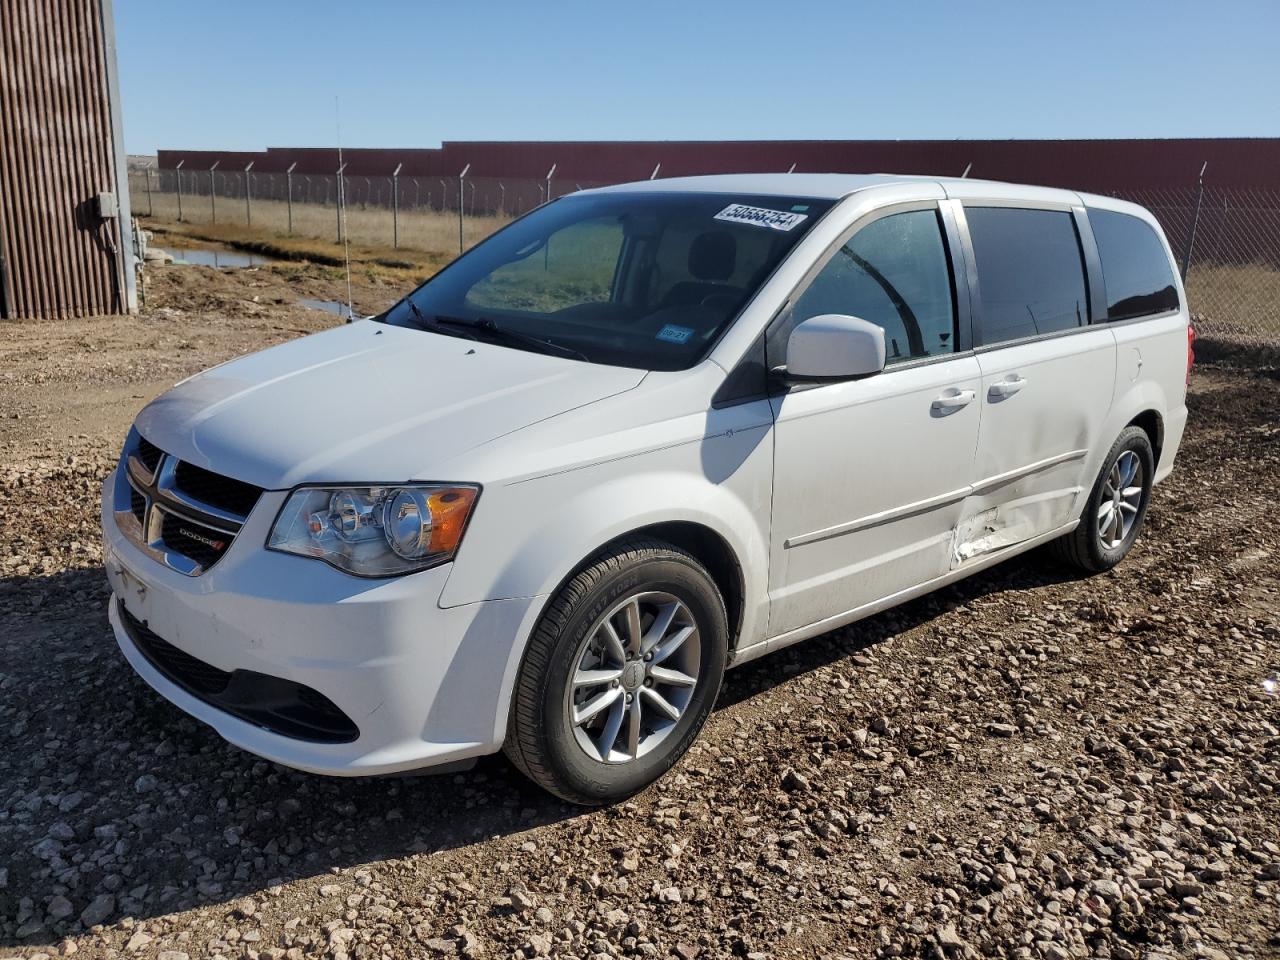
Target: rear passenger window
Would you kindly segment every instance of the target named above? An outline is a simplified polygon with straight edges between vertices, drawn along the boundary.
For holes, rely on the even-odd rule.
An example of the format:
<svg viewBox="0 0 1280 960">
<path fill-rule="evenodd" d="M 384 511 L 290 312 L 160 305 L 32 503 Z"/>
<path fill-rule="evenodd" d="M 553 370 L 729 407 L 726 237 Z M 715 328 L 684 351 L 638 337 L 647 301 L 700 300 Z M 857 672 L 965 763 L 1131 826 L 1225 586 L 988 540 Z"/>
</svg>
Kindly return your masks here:
<svg viewBox="0 0 1280 960">
<path fill-rule="evenodd" d="M 1112 321 L 1130 319 L 1179 309 L 1179 300 L 1167 252 L 1154 230 L 1139 218 L 1116 212 L 1090 209 L 1088 215 L 1099 251 L 1108 304 L 1108 319 Z"/>
<path fill-rule="evenodd" d="M 975 256 L 981 301 L 981 333 L 985 345 L 1051 333 L 1081 326 L 1089 322 L 1084 264 L 1073 217 L 1071 212 L 1000 207 L 965 207 Z"/>
<path fill-rule="evenodd" d="M 823 268 L 797 300 L 785 332 L 804 319 L 824 314 L 852 315 L 881 326 L 885 330 L 886 364 L 951 353 L 955 350 L 953 297 L 948 259 L 936 210 L 921 210 L 888 215 L 870 223 L 852 236 Z"/>
</svg>

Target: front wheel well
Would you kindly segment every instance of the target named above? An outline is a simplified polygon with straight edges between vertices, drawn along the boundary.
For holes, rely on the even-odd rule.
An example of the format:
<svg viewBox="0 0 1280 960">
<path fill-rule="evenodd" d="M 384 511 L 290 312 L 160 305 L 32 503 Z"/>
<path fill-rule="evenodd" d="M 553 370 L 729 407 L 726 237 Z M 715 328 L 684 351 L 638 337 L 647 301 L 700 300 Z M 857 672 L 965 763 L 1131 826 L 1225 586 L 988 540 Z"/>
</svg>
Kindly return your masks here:
<svg viewBox="0 0 1280 960">
<path fill-rule="evenodd" d="M 728 647 L 733 650 L 740 634 L 745 606 L 744 599 L 745 591 L 741 566 L 734 551 L 721 536 L 710 528 L 696 522 L 684 521 L 670 521 L 638 528 L 614 538 L 592 553 L 566 578 L 566 582 L 591 561 L 594 556 L 614 543 L 640 536 L 663 540 L 688 552 L 704 566 L 718 589 L 724 601 L 730 633 Z"/>
<path fill-rule="evenodd" d="M 1147 435 L 1152 448 L 1154 461 L 1157 469 L 1160 465 L 1164 436 L 1164 427 L 1163 420 L 1158 412 L 1154 410 L 1147 410 L 1134 417 L 1126 426 L 1136 426 L 1142 429 Z"/>
</svg>

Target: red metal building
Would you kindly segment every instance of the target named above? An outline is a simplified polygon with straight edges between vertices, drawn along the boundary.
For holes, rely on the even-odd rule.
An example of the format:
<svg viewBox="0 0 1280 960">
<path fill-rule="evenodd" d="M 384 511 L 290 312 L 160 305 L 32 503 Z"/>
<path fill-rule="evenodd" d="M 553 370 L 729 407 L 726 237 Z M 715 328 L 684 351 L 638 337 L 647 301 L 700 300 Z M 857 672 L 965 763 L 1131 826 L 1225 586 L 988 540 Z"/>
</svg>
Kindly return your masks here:
<svg viewBox="0 0 1280 960">
<path fill-rule="evenodd" d="M 543 180 L 554 163 L 558 182 L 607 183 L 647 179 L 657 166 L 661 177 L 733 172 L 786 171 L 792 167 L 801 172 L 886 172 L 960 176 L 967 168 L 971 177 L 1058 186 L 1100 193 L 1195 186 L 1201 167 L 1208 163 L 1206 181 L 1218 188 L 1280 187 L 1280 138 L 1216 138 L 1119 140 L 711 141 L 445 141 L 439 149 L 344 149 L 348 176 L 388 176 L 401 163 L 404 177 L 455 177 L 470 163 L 470 176 Z M 185 159 L 186 170 L 204 170 L 220 159 L 225 168 L 240 169 L 253 160 L 255 172 L 282 172 L 295 162 L 297 174 L 333 174 L 337 167 L 337 149 L 272 147 L 260 152 L 159 150 L 159 167 L 169 170 Z"/>
</svg>

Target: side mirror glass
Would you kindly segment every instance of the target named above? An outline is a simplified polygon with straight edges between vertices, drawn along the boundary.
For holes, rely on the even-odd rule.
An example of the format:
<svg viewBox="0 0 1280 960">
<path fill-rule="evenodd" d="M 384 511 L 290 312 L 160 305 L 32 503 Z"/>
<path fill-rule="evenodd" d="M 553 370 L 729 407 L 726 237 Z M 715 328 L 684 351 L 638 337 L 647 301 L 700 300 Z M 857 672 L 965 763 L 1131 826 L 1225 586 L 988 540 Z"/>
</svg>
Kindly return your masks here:
<svg viewBox="0 0 1280 960">
<path fill-rule="evenodd" d="M 825 314 L 805 319 L 793 329 L 788 340 L 785 378 L 794 381 L 835 381 L 869 376 L 883 371 L 886 360 L 884 328 L 857 317 L 835 314 Z"/>
</svg>

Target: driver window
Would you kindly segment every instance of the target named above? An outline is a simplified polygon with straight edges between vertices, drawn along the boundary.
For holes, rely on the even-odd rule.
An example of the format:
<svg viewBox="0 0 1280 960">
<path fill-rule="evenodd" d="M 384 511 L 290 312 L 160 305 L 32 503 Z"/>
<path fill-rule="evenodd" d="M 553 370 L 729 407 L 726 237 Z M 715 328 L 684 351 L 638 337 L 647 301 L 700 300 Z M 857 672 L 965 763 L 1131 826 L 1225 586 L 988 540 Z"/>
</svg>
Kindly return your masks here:
<svg viewBox="0 0 1280 960">
<path fill-rule="evenodd" d="M 466 296 L 466 305 L 482 310 L 553 313 L 569 307 L 609 301 L 615 271 L 623 240 L 623 230 L 618 218 L 614 216 L 576 222 L 551 234 L 544 245 L 529 255 L 499 267 L 469 290 Z"/>
<path fill-rule="evenodd" d="M 786 332 L 806 318 L 831 313 L 855 316 L 879 325 L 885 330 L 886 365 L 955 352 L 955 319 L 949 263 L 937 210 L 921 210 L 888 215 L 868 224 L 846 242 L 795 302 Z"/>
</svg>

